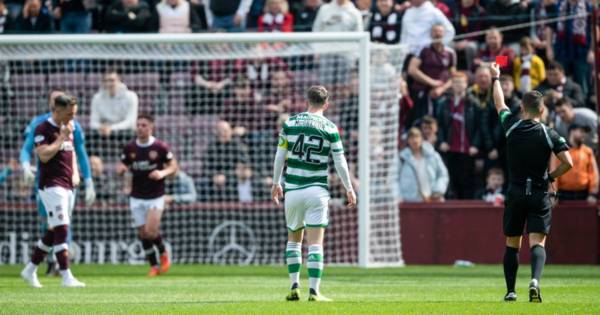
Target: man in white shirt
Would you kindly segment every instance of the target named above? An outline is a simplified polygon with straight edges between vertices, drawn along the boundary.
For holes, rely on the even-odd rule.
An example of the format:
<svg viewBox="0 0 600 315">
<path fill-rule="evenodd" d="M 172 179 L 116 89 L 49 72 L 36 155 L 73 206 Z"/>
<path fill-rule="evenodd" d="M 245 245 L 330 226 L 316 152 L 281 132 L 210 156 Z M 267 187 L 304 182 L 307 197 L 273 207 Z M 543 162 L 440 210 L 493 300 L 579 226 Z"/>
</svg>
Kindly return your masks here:
<svg viewBox="0 0 600 315">
<path fill-rule="evenodd" d="M 422 48 L 431 44 L 431 40 L 430 31 L 433 26 L 438 24 L 443 26 L 445 30 L 443 40 L 444 44 L 449 45 L 455 36 L 455 30 L 452 24 L 441 11 L 434 6 L 429 0 L 410 0 L 411 7 L 405 11 L 402 21 L 401 44 L 409 45 L 411 53 L 418 56 Z"/>
<path fill-rule="evenodd" d="M 99 91 L 92 97 L 91 108 L 90 126 L 93 130 L 97 130 L 103 136 L 109 136 L 115 131 L 120 131 L 124 130 L 131 131 L 135 129 L 138 111 L 138 97 L 136 93 L 128 89 L 121 81 L 119 76 L 116 71 L 108 71 L 105 75 L 102 81 L 102 86 Z"/>
</svg>

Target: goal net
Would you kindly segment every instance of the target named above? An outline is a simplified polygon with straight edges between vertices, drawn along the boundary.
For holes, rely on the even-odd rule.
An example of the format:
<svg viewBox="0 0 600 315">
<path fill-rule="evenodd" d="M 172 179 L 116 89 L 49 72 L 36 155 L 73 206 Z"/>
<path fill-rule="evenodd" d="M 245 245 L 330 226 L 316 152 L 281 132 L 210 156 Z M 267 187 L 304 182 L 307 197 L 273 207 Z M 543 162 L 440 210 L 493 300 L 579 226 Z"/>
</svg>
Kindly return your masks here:
<svg viewBox="0 0 600 315">
<path fill-rule="evenodd" d="M 130 179 L 116 176 L 116 168 L 123 145 L 135 139 L 134 125 L 129 114 L 151 114 L 156 118 L 155 136 L 169 144 L 180 165 L 181 173 L 167 182 L 168 204 L 163 216 L 162 231 L 174 262 L 182 263 L 282 264 L 286 241 L 286 228 L 283 209 L 270 202 L 272 167 L 279 127 L 286 118 L 305 110 L 304 91 L 313 84 L 322 84 L 329 90 L 331 106 L 325 114 L 339 127 L 354 184 L 359 194 L 359 209 L 348 209 L 340 180 L 330 167 L 330 225 L 326 231 L 325 250 L 328 263 L 357 264 L 368 266 L 402 264 L 399 210 L 394 200 L 399 108 L 399 79 L 406 50 L 399 46 L 370 46 L 366 34 L 210 34 L 165 37 L 154 35 L 112 36 L 4 36 L 0 42 L 0 169 L 19 161 L 25 128 L 34 117 L 48 112 L 49 91 L 61 89 L 77 97 L 79 103 L 77 120 L 85 134 L 85 146 L 90 157 L 91 172 L 97 194 L 96 203 L 88 208 L 83 201 L 83 186 L 79 189 L 78 200 L 72 219 L 72 260 L 77 263 L 144 263 L 143 249 L 131 224 L 128 196 Z M 40 232 L 34 187 L 25 184 L 20 168 L 14 167 L 0 181 L 0 264 L 25 262 Z M 33 154 L 26 154 L 34 167 L 36 163 Z"/>
</svg>

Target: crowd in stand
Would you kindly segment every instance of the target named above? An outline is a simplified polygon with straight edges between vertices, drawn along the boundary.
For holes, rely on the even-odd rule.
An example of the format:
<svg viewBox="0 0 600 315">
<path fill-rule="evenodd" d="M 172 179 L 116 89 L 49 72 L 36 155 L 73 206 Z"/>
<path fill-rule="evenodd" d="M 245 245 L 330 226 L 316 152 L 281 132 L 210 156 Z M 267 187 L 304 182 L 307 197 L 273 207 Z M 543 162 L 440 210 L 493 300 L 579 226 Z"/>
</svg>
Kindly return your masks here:
<svg viewBox="0 0 600 315">
<path fill-rule="evenodd" d="M 409 49 L 401 79 L 403 90 L 400 106 L 401 143 L 398 162 L 399 182 L 396 188 L 399 201 L 441 201 L 447 199 L 482 199 L 492 202 L 502 202 L 505 183 L 505 139 L 492 101 L 490 64 L 498 55 L 507 57 L 500 80 L 507 104 L 514 112 L 519 112 L 520 95 L 535 88 L 546 96 L 544 121 L 569 141 L 575 164 L 574 169 L 557 183 L 563 199 L 584 199 L 594 203 L 598 190 L 598 174 L 594 153 L 598 150 L 596 104 L 593 67 L 600 58 L 600 51 L 593 51 L 593 28 L 598 28 L 599 22 L 591 19 L 592 3 L 582 0 L 333 0 L 235 0 L 229 1 L 187 0 L 52 0 L 0 0 L 0 33 L 180 33 L 229 31 L 288 32 L 297 31 L 332 32 L 368 31 L 374 43 L 406 45 Z M 219 200 L 238 201 L 259 201 L 271 185 L 268 174 L 253 174 L 253 170 L 268 170 L 269 159 L 254 162 L 255 168 L 245 162 L 255 155 L 251 150 L 270 150 L 265 145 L 286 115 L 302 110 L 302 95 L 290 94 L 289 79 L 292 66 L 283 59 L 270 58 L 248 61 L 211 61 L 191 63 L 189 67 L 195 88 L 189 98 L 207 103 L 188 105 L 191 115 L 218 114 L 222 120 L 216 124 L 216 139 L 208 145 L 203 158 L 203 177 L 193 194 L 185 183 L 180 187 L 188 196 L 174 201 L 189 200 L 190 196 L 221 196 Z M 91 101 L 90 127 L 94 130 L 91 138 L 118 136 L 120 130 L 132 130 L 138 110 L 138 96 L 119 81 L 118 74 L 113 72 L 103 78 L 104 88 Z M 353 61 L 343 56 L 332 56 L 315 61 L 318 71 L 331 71 L 333 67 L 346 78 L 347 85 L 328 81 L 347 104 L 335 104 L 342 130 L 358 118 L 344 115 L 357 107 L 357 91 L 351 87 L 356 80 Z M 505 30 L 501 27 L 565 17 L 551 23 L 529 24 L 521 28 Z M 266 104 L 260 113 L 253 112 L 249 103 Z M 242 112 L 261 119 L 261 125 L 243 118 Z M 236 160 L 219 159 L 222 155 L 235 156 Z M 347 139 L 352 147 L 352 129 Z M 212 104 L 217 100 L 225 100 L 225 104 Z M 326 72 L 319 73 L 318 77 L 326 78 Z M 189 182 L 183 173 L 181 182 Z"/>
</svg>

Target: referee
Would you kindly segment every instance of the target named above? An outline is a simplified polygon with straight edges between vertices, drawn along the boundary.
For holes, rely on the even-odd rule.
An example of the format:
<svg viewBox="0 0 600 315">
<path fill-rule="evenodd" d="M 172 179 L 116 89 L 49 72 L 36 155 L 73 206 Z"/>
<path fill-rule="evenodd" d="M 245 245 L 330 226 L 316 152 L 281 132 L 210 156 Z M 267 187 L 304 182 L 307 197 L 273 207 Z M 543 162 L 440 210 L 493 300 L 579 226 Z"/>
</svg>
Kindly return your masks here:
<svg viewBox="0 0 600 315">
<path fill-rule="evenodd" d="M 546 257 L 545 242 L 550 229 L 552 204 L 549 191 L 552 182 L 572 168 L 572 161 L 566 141 L 553 130 L 540 122 L 543 110 L 542 94 L 534 90 L 525 94 L 520 105 L 521 110 L 520 115 L 513 115 L 504 102 L 504 96 L 499 79 L 500 73 L 499 66 L 494 63 L 491 67 L 494 103 L 507 139 L 507 159 L 509 186 L 507 193 L 503 221 L 503 230 L 506 237 L 506 249 L 503 262 L 507 293 L 504 298 L 505 301 L 516 301 L 515 285 L 518 266 L 518 255 L 521 244 L 524 227 L 527 226 L 531 255 L 531 267 L 532 279 L 529 285 L 529 302 L 542 303 L 539 284 Z M 549 172 L 548 165 L 553 152 L 561 163 L 557 168 Z"/>
</svg>

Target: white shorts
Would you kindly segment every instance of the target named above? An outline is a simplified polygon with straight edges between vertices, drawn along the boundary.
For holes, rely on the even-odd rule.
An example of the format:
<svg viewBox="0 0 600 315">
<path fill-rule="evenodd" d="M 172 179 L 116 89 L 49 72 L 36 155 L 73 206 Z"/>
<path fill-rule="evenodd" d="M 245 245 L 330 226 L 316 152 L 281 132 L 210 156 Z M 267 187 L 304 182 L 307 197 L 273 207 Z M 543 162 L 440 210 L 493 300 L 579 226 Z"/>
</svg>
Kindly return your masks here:
<svg viewBox="0 0 600 315">
<path fill-rule="evenodd" d="M 47 214 L 47 221 L 49 229 L 58 226 L 70 224 L 70 218 L 75 202 L 75 195 L 73 190 L 72 190 L 57 186 L 43 189 L 40 189 L 38 192 Z"/>
<path fill-rule="evenodd" d="M 130 207 L 132 215 L 133 220 L 132 225 L 135 228 L 145 225 L 148 211 L 153 209 L 162 212 L 164 208 L 165 201 L 164 200 L 164 196 L 153 199 L 141 199 L 130 197 Z"/>
<path fill-rule="evenodd" d="M 313 186 L 302 189 L 289 191 L 285 193 L 285 213 L 287 229 L 293 232 L 307 227 L 325 227 L 329 224 L 328 213 L 328 203 L 330 198 L 330 194 L 326 188 L 317 186 Z"/>
</svg>

